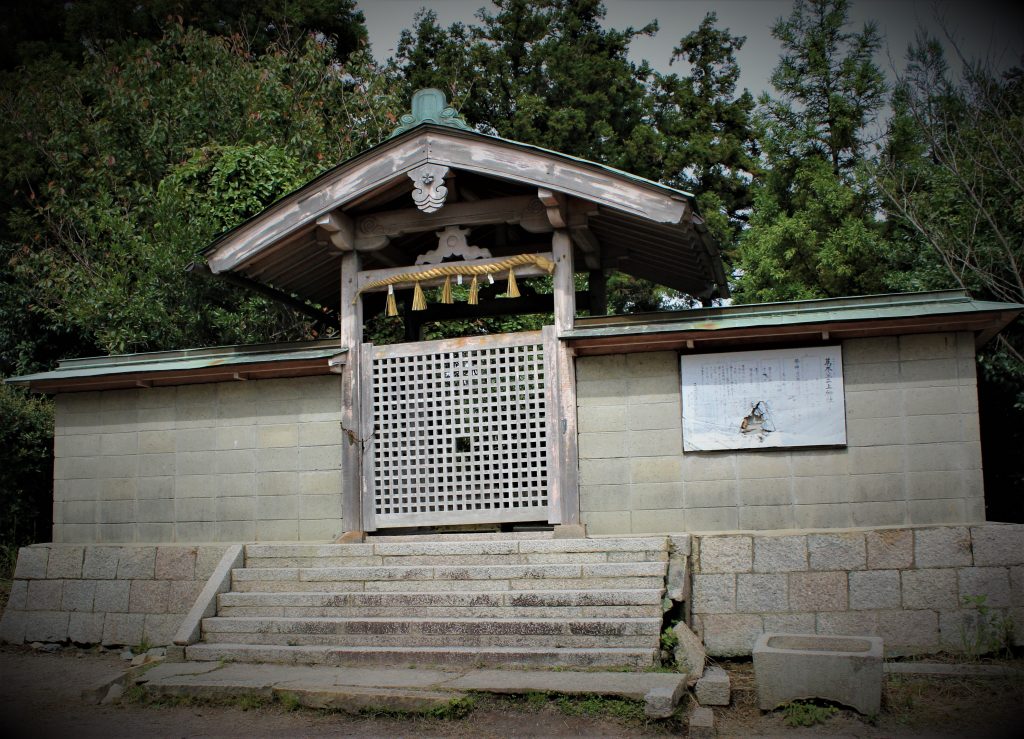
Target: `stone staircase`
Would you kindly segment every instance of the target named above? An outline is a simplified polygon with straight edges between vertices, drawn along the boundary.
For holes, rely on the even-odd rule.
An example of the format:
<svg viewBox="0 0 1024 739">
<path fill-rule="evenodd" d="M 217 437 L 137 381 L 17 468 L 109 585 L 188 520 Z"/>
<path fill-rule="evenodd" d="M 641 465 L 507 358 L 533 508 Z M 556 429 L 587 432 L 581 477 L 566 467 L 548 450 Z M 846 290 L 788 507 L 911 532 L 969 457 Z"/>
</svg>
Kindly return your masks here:
<svg viewBox="0 0 1024 739">
<path fill-rule="evenodd" d="M 347 665 L 610 667 L 644 668 L 657 663 L 668 558 L 667 538 L 557 539 L 496 534 L 480 540 L 466 540 L 465 535 L 438 537 L 381 537 L 363 545 L 253 544 L 246 547 L 244 568 L 233 570 L 231 591 L 219 595 L 217 615 L 202 622 L 203 640 L 186 648 L 188 660 Z"/>
</svg>

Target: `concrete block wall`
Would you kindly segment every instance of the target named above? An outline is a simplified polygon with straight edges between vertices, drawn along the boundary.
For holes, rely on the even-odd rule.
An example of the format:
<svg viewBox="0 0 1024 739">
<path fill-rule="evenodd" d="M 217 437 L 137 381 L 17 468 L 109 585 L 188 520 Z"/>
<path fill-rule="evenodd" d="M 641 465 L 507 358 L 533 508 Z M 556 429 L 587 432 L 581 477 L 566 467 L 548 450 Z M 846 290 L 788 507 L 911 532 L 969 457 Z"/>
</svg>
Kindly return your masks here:
<svg viewBox="0 0 1024 739">
<path fill-rule="evenodd" d="M 289 540 L 329 540 L 342 529 L 341 492 L 341 403 L 340 378 L 332 376 L 219 383 L 58 395 L 56 399 L 54 505 L 54 543 L 209 542 Z"/>
<path fill-rule="evenodd" d="M 226 545 L 130 545 L 124 546 L 94 545 L 37 544 L 20 550 L 8 603 L 0 623 L 0 641 L 17 644 L 36 641 L 115 645 L 170 645 L 177 629 L 223 555 Z"/>
<path fill-rule="evenodd" d="M 682 453 L 680 356 L 674 352 L 640 353 L 577 358 L 576 363 L 578 406 L 581 517 L 592 534 L 606 534 L 867 527 L 916 524 L 973 523 L 985 520 L 973 337 L 970 333 L 940 333 L 843 341 L 847 447 L 838 449 L 780 450 Z"/>
<path fill-rule="evenodd" d="M 888 654 L 931 653 L 942 651 L 963 651 L 976 633 L 980 611 L 964 602 L 964 596 L 983 596 L 993 619 L 1012 618 L 1018 645 L 1024 643 L 1024 524 L 988 524 L 974 527 L 962 526 L 904 528 L 835 532 L 695 536 L 693 541 L 692 624 L 705 643 L 708 653 L 715 656 L 749 655 L 757 636 L 765 631 L 882 636 Z"/>
</svg>

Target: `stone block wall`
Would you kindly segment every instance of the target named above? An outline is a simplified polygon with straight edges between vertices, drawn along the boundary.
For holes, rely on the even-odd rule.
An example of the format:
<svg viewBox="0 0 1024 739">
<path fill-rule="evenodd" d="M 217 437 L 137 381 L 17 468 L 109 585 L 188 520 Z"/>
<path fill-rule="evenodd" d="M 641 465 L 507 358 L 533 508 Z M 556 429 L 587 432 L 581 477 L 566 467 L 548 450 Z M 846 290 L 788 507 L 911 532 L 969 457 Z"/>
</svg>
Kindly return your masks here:
<svg viewBox="0 0 1024 739">
<path fill-rule="evenodd" d="M 328 540 L 341 531 L 341 397 L 339 376 L 233 382 L 58 395 L 56 399 L 54 505 L 54 542 L 214 542 L 270 540 Z"/>
<path fill-rule="evenodd" d="M 607 534 L 868 527 L 917 524 L 972 523 L 984 521 L 984 509 L 973 336 L 969 333 L 941 333 L 843 341 L 847 447 L 835 449 L 682 452 L 680 361 L 676 352 L 640 353 L 577 358 L 581 517 L 592 534 Z"/>
<path fill-rule="evenodd" d="M 36 641 L 115 645 L 170 645 L 177 629 L 224 553 L 226 545 L 200 545 L 128 546 L 40 544 L 21 549 L 7 606 L 0 621 L 0 641 L 17 644 Z"/>
<path fill-rule="evenodd" d="M 978 627 L 979 611 L 963 601 L 965 597 L 984 596 L 992 619 L 1012 618 L 1018 643 L 1024 643 L 1024 524 L 989 524 L 981 526 L 920 527 L 838 532 L 694 536 L 692 563 L 692 622 L 712 656 L 749 655 L 756 637 L 764 631 L 881 636 L 888 654 L 964 650 Z"/>
</svg>

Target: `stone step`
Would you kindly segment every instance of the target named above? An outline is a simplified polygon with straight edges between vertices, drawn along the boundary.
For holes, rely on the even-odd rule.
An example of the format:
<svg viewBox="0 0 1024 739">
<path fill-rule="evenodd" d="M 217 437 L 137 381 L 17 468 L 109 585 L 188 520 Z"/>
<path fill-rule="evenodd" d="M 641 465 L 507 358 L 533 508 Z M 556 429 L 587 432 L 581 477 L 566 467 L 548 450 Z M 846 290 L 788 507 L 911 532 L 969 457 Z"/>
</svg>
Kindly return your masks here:
<svg viewBox="0 0 1024 739">
<path fill-rule="evenodd" d="M 512 607 L 475 606 L 357 607 L 317 606 L 277 606 L 255 605 L 222 606 L 218 608 L 218 616 L 283 617 L 395 617 L 404 616 L 420 618 L 492 618 L 503 619 L 520 617 L 541 618 L 646 618 L 661 617 L 663 607 L 659 603 L 648 605 L 622 605 L 535 607 L 527 609 Z"/>
<path fill-rule="evenodd" d="M 518 564 L 522 565 L 623 563 L 644 562 L 667 562 L 668 551 L 641 550 L 616 552 L 559 552 L 488 554 L 432 554 L 345 556 L 323 555 L 297 556 L 248 556 L 245 565 L 247 569 L 264 568 L 298 568 L 366 566 L 447 566 Z"/>
<path fill-rule="evenodd" d="M 657 644 L 662 623 L 660 618 L 575 619 L 559 618 L 445 618 L 439 619 L 408 617 L 218 617 L 203 620 L 204 639 L 212 643 L 221 642 L 297 646 L 301 645 L 397 647 L 401 646 L 432 647 L 450 646 L 515 647 L 528 643 L 533 647 L 569 647 L 576 648 L 619 647 L 652 647 Z"/>
<path fill-rule="evenodd" d="M 236 643 L 277 646 L 394 647 L 516 647 L 528 644 L 532 647 L 575 648 L 642 648 L 651 646 L 651 638 L 647 636 L 631 635 L 612 637 L 577 635 L 470 634 L 466 635 L 412 635 L 403 633 L 389 634 L 348 634 L 342 635 L 291 633 L 240 632 L 221 632 L 212 636 L 209 643 Z"/>
<path fill-rule="evenodd" d="M 186 647 L 186 659 L 195 661 L 262 662 L 289 664 L 420 666 L 535 667 L 626 667 L 640 670 L 654 665 L 659 651 L 655 648 L 572 648 L 520 647 L 372 647 L 302 646 L 256 645 L 233 643 L 200 643 Z"/>
<path fill-rule="evenodd" d="M 346 593 L 319 591 L 295 592 L 227 592 L 218 596 L 218 615 L 273 615 L 277 616 L 334 615 L 387 616 L 393 610 L 409 616 L 423 615 L 437 616 L 442 614 L 472 616 L 467 610 L 488 609 L 496 613 L 479 614 L 480 618 L 509 614 L 539 616 L 540 608 L 571 617 L 621 617 L 597 611 L 601 609 L 618 609 L 624 612 L 623 616 L 660 617 L 662 589 L 642 590 L 552 590 L 530 591 L 517 590 L 458 592 L 418 592 L 384 593 L 363 591 Z M 594 609 L 594 614 L 571 613 L 582 609 Z M 320 609 L 323 613 L 301 610 L 286 612 L 292 609 Z M 253 609 L 252 613 L 242 613 L 243 609 Z M 421 609 L 430 613 L 416 614 Z"/>
<path fill-rule="evenodd" d="M 357 592 L 392 592 L 401 593 L 414 591 L 445 592 L 557 590 L 617 590 L 664 589 L 664 575 L 645 577 L 588 577 L 566 578 L 470 580 L 325 580 L 307 581 L 295 579 L 279 579 L 233 578 L 232 592 L 321 592 L 325 591 L 338 593 Z M 235 574 L 244 571 L 236 570 Z"/>
<path fill-rule="evenodd" d="M 318 557 L 431 556 L 584 553 L 662 552 L 668 549 L 668 537 L 585 539 L 552 539 L 411 541 L 404 537 L 392 539 L 378 539 L 372 542 L 356 544 L 250 544 L 246 546 L 246 560 L 269 558 Z"/>
<path fill-rule="evenodd" d="M 453 566 L 437 566 L 417 565 L 318 567 L 246 568 L 233 570 L 233 582 L 260 581 L 335 582 L 354 581 L 372 582 L 398 581 L 542 580 L 547 579 L 662 577 L 665 573 L 667 565 L 662 562 L 641 562 L 607 563 L 571 563 L 538 565 L 520 564 L 496 564 Z"/>
<path fill-rule="evenodd" d="M 448 541 L 480 541 L 509 540 L 544 539 L 554 539 L 554 529 L 531 529 L 529 530 L 500 532 L 496 531 L 455 531 L 412 534 L 407 533 L 397 534 L 389 534 L 385 532 L 372 532 L 368 534 L 367 541 L 371 542 L 382 541 L 408 541 L 425 542 Z"/>
</svg>

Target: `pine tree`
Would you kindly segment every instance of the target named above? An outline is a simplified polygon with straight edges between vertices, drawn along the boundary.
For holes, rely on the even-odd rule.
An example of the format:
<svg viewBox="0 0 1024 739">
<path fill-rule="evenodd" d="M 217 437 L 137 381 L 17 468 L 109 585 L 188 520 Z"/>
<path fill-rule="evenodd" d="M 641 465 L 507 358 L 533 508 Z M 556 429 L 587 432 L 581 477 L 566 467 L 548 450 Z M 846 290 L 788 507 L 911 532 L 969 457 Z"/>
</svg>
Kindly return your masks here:
<svg viewBox="0 0 1024 739">
<path fill-rule="evenodd" d="M 875 24 L 869 22 L 858 32 L 848 31 L 848 0 L 796 0 L 791 16 L 776 23 L 772 33 L 782 44 L 783 54 L 771 80 L 779 96 L 762 95 L 755 117 L 767 172 L 756 187 L 750 228 L 740 240 L 736 299 L 744 302 L 785 300 L 884 292 L 887 269 L 883 227 L 878 218 L 880 201 L 870 179 L 870 133 L 887 91 L 883 73 L 874 60 L 882 41 Z"/>
</svg>

